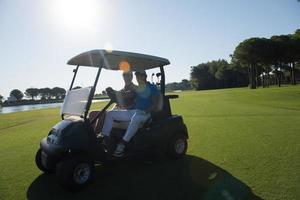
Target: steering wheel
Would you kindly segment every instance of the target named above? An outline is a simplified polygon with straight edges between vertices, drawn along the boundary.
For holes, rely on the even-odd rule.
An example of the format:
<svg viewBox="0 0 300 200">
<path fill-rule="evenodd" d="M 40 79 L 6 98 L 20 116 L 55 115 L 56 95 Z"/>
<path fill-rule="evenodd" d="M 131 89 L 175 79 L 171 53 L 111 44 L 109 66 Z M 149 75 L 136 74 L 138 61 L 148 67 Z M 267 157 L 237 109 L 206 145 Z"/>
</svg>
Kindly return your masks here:
<svg viewBox="0 0 300 200">
<path fill-rule="evenodd" d="M 106 87 L 106 92 L 111 101 L 111 102 L 116 103 L 117 101 L 116 94 L 114 90 L 110 87 L 108 87 L 107 89 Z"/>
<path fill-rule="evenodd" d="M 113 103 L 113 101 L 111 100 L 105 105 L 106 106 L 102 108 L 99 112 L 94 118 L 90 120 L 90 124 L 96 123 L 94 122 L 110 107 Z"/>
</svg>

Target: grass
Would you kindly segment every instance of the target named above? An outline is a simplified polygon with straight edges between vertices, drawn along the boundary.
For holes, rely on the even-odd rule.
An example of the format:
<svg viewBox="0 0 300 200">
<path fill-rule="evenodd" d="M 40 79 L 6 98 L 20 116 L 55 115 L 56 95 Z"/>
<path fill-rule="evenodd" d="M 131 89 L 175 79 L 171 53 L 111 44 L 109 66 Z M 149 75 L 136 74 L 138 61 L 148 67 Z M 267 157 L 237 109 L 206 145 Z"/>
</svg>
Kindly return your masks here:
<svg viewBox="0 0 300 200">
<path fill-rule="evenodd" d="M 79 193 L 73 194 L 64 191 L 57 186 L 54 176 L 44 175 L 35 167 L 34 158 L 40 139 L 44 137 L 52 126 L 60 120 L 57 109 L 47 109 L 0 115 L 0 199 L 127 199 L 243 199 L 247 197 L 251 198 L 274 199 L 300 199 L 299 187 L 300 183 L 300 86 L 293 87 L 271 88 L 252 90 L 244 88 L 180 93 L 180 98 L 172 101 L 173 113 L 182 114 L 190 134 L 188 156 L 182 160 L 160 162 L 156 163 L 138 162 L 127 163 L 111 168 L 97 167 L 96 174 L 96 179 L 93 184 Z M 93 106 L 99 107 L 99 104 Z"/>
</svg>

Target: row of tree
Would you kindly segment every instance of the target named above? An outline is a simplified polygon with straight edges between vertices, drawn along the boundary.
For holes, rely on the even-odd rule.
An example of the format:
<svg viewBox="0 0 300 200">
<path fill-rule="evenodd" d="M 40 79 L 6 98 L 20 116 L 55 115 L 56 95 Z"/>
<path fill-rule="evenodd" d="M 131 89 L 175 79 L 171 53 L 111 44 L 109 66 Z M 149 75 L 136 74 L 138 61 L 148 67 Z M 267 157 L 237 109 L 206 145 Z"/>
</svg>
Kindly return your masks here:
<svg viewBox="0 0 300 200">
<path fill-rule="evenodd" d="M 249 72 L 249 76 L 250 88 L 255 89 L 258 85 L 260 75 L 265 79 L 266 84 L 270 82 L 270 72 L 272 71 L 276 78 L 276 83 L 280 86 L 281 84 L 283 72 L 289 71 L 290 76 L 290 84 L 296 84 L 296 63 L 300 61 L 300 28 L 294 34 L 274 36 L 270 38 L 251 38 L 247 39 L 242 42 L 236 47 L 234 52 L 232 56 L 232 62 L 239 63 L 244 67 L 248 68 Z"/>
<path fill-rule="evenodd" d="M 165 89 L 167 91 L 183 90 L 188 90 L 192 89 L 190 81 L 186 80 L 188 79 L 184 79 L 180 82 L 174 82 L 166 84 Z"/>
<path fill-rule="evenodd" d="M 231 60 L 229 63 L 225 60 L 218 60 L 200 64 L 196 66 L 192 66 L 190 75 L 192 87 L 196 89 L 208 89 L 221 88 L 249 86 L 254 89 L 260 85 L 264 86 L 268 86 L 271 84 L 277 84 L 280 86 L 283 80 L 292 84 L 296 84 L 296 77 L 300 72 L 299 67 L 300 69 L 300 28 L 294 34 L 274 36 L 268 39 L 266 38 L 253 38 L 247 39 L 242 42 L 236 47 L 234 52 L 231 56 Z"/>
<path fill-rule="evenodd" d="M 52 88 L 30 88 L 26 89 L 25 93 L 17 89 L 15 89 L 10 92 L 10 96 L 16 98 L 17 101 L 21 101 L 24 96 L 24 94 L 29 98 L 30 98 L 33 100 L 37 99 L 38 97 L 42 100 L 46 100 L 55 99 L 57 100 L 62 99 L 65 97 L 66 91 L 64 88 L 56 87 Z"/>
<path fill-rule="evenodd" d="M 237 63 L 229 63 L 225 60 L 216 60 L 218 61 L 213 61 L 205 63 L 200 64 L 191 68 L 191 83 L 192 87 L 199 90 L 202 89 L 215 89 L 219 88 L 238 87 L 242 87 L 248 85 L 248 81 L 247 70 Z"/>
</svg>

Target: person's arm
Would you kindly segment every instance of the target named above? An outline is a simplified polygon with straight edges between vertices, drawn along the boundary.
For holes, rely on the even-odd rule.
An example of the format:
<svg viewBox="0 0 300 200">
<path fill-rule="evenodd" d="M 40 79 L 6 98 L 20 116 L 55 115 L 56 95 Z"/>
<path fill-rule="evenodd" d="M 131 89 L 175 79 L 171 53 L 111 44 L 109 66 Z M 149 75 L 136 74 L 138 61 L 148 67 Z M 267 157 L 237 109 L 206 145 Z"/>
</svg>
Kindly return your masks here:
<svg viewBox="0 0 300 200">
<path fill-rule="evenodd" d="M 136 86 L 132 84 L 133 85 L 125 86 L 121 91 L 123 94 L 124 98 L 134 98 L 136 94 L 136 92 L 135 92 L 137 88 L 136 87 Z"/>
<path fill-rule="evenodd" d="M 127 87 L 122 90 L 121 95 L 120 97 L 122 98 L 123 108 L 126 109 L 130 109 L 134 108 L 134 100 L 136 95 L 135 88 L 131 87 Z"/>
<path fill-rule="evenodd" d="M 135 92 L 132 90 L 128 90 L 126 91 L 122 91 L 123 97 L 124 98 L 134 98 L 135 96 Z"/>
</svg>

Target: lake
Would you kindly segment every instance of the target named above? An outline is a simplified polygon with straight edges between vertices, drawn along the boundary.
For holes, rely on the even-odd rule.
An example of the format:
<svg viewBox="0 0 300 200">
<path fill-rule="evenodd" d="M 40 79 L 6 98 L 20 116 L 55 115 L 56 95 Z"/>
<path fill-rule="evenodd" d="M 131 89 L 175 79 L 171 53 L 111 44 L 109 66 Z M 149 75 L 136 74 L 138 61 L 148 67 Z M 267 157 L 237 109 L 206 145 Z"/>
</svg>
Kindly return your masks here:
<svg viewBox="0 0 300 200">
<path fill-rule="evenodd" d="M 39 109 L 52 108 L 60 107 L 63 104 L 61 103 L 50 103 L 48 104 L 44 104 L 26 105 L 13 106 L 7 107 L 0 107 L 0 114 L 2 114 L 18 112 L 26 111 Z M 93 100 L 93 102 L 98 102 L 109 101 L 106 99 L 103 99 L 99 100 Z"/>
</svg>

